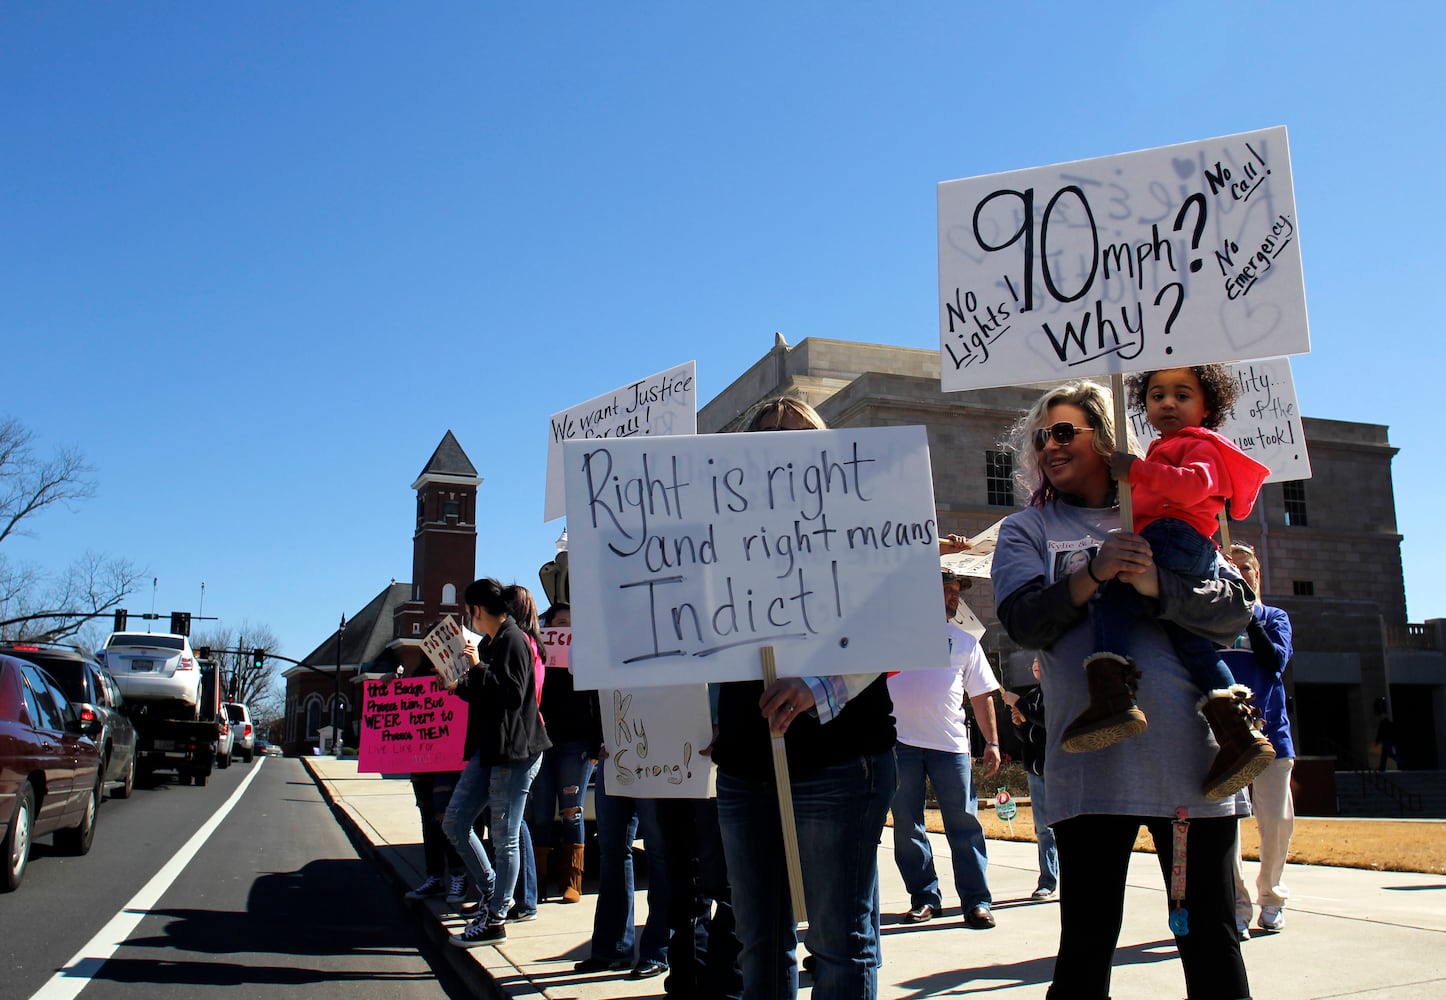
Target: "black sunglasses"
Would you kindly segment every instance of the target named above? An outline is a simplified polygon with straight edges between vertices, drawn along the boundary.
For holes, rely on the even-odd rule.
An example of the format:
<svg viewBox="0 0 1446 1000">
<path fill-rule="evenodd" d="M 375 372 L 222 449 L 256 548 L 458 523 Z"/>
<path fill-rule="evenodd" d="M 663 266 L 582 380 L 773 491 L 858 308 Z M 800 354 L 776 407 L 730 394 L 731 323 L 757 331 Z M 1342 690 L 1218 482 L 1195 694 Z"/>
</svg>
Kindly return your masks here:
<svg viewBox="0 0 1446 1000">
<path fill-rule="evenodd" d="M 1059 421 L 1049 426 L 1037 429 L 1034 433 L 1033 442 L 1036 451 L 1043 451 L 1050 437 L 1060 445 L 1070 445 L 1077 433 L 1086 432 L 1093 432 L 1093 428 L 1076 426 L 1067 421 Z"/>
</svg>

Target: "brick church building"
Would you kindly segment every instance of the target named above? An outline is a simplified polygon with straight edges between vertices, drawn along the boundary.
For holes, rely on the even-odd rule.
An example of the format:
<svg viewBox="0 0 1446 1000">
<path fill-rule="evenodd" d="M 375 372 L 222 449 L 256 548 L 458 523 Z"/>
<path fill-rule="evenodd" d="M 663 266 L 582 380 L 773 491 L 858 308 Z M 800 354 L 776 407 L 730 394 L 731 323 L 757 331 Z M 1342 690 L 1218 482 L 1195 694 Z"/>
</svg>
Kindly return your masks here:
<svg viewBox="0 0 1446 1000">
<path fill-rule="evenodd" d="M 390 674 L 400 665 L 412 669 L 422 660 L 421 641 L 433 624 L 447 614 L 461 615 L 461 591 L 473 580 L 475 567 L 477 493 L 482 480 L 452 432 L 448 430 L 411 488 L 416 491 L 412 583 L 392 581 L 300 662 L 283 673 L 286 681 L 284 751 L 288 754 L 308 753 L 319 744 L 323 729 L 331 726 L 334 705 L 345 746 L 355 746 L 359 683 L 366 675 Z"/>
</svg>

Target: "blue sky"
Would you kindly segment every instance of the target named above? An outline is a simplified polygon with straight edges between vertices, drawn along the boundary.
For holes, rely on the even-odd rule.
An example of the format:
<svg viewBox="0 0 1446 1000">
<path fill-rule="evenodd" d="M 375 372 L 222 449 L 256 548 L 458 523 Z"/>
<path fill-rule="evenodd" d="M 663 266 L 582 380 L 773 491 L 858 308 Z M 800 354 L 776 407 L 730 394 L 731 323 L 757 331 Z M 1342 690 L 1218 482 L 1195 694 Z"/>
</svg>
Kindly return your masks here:
<svg viewBox="0 0 1446 1000">
<path fill-rule="evenodd" d="M 158 580 L 156 610 L 195 609 L 205 581 L 205 614 L 271 625 L 288 656 L 303 656 L 392 579 L 410 579 L 415 475 L 450 428 L 483 475 L 478 572 L 533 585 L 563 523 L 541 521 L 548 415 L 642 376 L 694 358 L 705 403 L 772 346 L 773 332 L 937 349 L 936 182 L 1282 125 L 1288 126 L 1314 350 L 1292 364 L 1305 415 L 1389 425 L 1410 619 L 1446 616 L 1446 534 L 1439 531 L 1438 339 L 1430 289 L 1439 285 L 1442 200 L 1431 193 L 1442 166 L 1443 8 L 1431 3 L 1250 3 L 834 3 L 280 3 L 7 3 L 0 8 L 0 291 L 6 386 L 0 410 L 35 431 L 41 451 L 78 444 L 96 471 L 97 498 L 38 518 L 2 554 L 57 570 L 86 549 L 132 558 Z M 149 611 L 149 587 L 127 603 Z"/>
</svg>

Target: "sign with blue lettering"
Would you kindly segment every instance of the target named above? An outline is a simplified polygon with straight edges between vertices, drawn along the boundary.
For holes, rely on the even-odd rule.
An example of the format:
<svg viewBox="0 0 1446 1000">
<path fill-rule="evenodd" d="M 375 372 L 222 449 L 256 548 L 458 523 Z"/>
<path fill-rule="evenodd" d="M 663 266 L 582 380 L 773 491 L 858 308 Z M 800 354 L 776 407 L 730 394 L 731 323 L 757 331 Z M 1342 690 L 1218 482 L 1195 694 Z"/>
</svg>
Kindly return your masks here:
<svg viewBox="0 0 1446 1000">
<path fill-rule="evenodd" d="M 941 183 L 938 188 L 939 297 L 942 388 L 947 391 L 1105 375 L 1305 353 L 1310 350 L 1300 247 L 1286 130 L 1280 127 L 1107 157 Z"/>
<path fill-rule="evenodd" d="M 948 666 L 946 636 L 940 614 L 939 542 L 925 429 L 913 426 L 776 433 L 721 434 L 568 442 L 564 445 L 575 683 L 579 688 L 631 688 L 760 678 L 760 647 L 773 646 L 780 676 L 833 675 Z"/>
</svg>

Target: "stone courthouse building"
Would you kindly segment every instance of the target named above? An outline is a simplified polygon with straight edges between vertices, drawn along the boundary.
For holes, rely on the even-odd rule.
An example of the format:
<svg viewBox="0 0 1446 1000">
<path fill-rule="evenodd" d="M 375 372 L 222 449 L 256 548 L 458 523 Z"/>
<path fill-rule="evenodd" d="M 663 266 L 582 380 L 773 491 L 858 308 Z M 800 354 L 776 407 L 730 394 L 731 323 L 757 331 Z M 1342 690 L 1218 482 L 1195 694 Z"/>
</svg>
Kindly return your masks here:
<svg viewBox="0 0 1446 1000">
<path fill-rule="evenodd" d="M 1265 602 L 1286 609 L 1294 625 L 1295 655 L 1287 676 L 1298 754 L 1336 758 L 1338 769 L 1366 766 L 1381 706 L 1393 713 L 1405 767 L 1436 769 L 1446 758 L 1446 621 L 1407 623 L 1400 536 L 1396 525 L 1391 465 L 1394 454 L 1385 426 L 1306 417 L 1301 420 L 1313 471 L 1311 480 L 1268 484 L 1251 519 L 1231 523 L 1231 539 L 1248 542 L 1260 553 Z M 790 347 L 779 335 L 773 348 L 699 411 L 698 433 L 738 430 L 749 408 L 764 398 L 786 393 L 808 401 L 832 427 L 922 425 L 927 428 L 940 533 L 976 534 L 1024 504 L 1012 481 L 1012 456 L 1000 445 L 1009 426 L 1039 397 L 1043 384 L 943 393 L 938 351 L 810 338 Z M 977 581 L 964 598 L 987 629 L 982 646 L 1007 683 L 1023 683 L 1030 656 L 1013 645 L 997 621 L 990 582 Z"/>
</svg>

